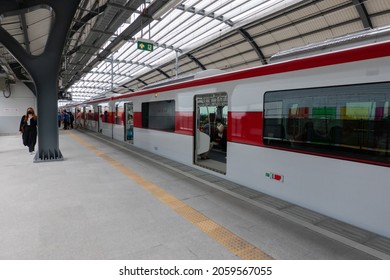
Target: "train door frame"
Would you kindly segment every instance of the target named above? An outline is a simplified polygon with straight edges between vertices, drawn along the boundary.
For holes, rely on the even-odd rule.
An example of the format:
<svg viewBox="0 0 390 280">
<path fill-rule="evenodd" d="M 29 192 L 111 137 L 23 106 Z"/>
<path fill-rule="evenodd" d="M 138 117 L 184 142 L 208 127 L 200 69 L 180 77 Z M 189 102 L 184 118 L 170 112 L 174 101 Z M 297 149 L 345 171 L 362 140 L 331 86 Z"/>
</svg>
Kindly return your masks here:
<svg viewBox="0 0 390 280">
<path fill-rule="evenodd" d="M 134 142 L 134 107 L 133 102 L 125 102 L 124 105 L 125 120 L 124 127 L 124 141 L 127 143 L 133 144 Z M 131 121 L 129 117 L 130 115 L 132 116 L 132 120 Z"/>
<path fill-rule="evenodd" d="M 193 158 L 194 164 L 226 175 L 227 157 L 227 133 L 228 97 L 227 92 L 217 92 L 219 93 L 200 94 L 194 96 L 194 108 L 195 116 L 194 123 Z"/>
</svg>

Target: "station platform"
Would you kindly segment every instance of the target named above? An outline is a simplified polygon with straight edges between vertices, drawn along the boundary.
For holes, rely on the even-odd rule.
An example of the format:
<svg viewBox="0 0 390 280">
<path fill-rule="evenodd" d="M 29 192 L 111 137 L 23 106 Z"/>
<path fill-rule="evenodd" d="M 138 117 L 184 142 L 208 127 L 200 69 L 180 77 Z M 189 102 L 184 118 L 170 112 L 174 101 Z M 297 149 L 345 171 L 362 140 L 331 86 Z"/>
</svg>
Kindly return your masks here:
<svg viewBox="0 0 390 280">
<path fill-rule="evenodd" d="M 120 259 L 143 260 L 226 260 L 249 259 L 304 260 L 359 260 L 390 259 L 390 243 L 388 239 L 350 226 L 299 207 L 181 164 L 146 152 L 129 145 L 108 139 L 99 134 L 75 130 L 60 130 L 60 148 L 65 160 L 33 163 L 33 157 L 23 145 L 20 135 L 0 136 L 1 177 L 0 200 L 0 259 L 47 260 L 116 260 Z"/>
</svg>

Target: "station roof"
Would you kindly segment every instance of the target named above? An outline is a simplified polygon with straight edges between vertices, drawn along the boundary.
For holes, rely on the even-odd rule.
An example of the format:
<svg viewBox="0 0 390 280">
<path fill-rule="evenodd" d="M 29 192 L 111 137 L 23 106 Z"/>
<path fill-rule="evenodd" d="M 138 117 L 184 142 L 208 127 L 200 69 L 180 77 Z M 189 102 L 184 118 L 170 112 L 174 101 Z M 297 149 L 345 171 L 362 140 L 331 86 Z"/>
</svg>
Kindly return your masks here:
<svg viewBox="0 0 390 280">
<path fill-rule="evenodd" d="M 132 92 L 159 81 L 190 75 L 203 70 L 214 69 L 230 71 L 267 64 L 273 55 L 295 48 L 300 48 L 347 35 L 390 27 L 390 1 L 384 0 L 217 0 L 81 0 L 66 39 L 60 72 L 59 89 L 64 92 L 64 97 L 72 100 L 59 100 L 60 104 L 82 101 L 97 97 L 116 95 Z M 0 26 L 9 33 L 32 55 L 40 55 L 44 51 L 51 25 L 55 19 L 55 15 L 48 5 L 37 5 L 36 7 L 0 15 Z M 6 76 L 10 79 L 18 79 L 30 85 L 32 81 L 28 74 L 6 49 L 0 45 L 0 75 Z"/>
</svg>

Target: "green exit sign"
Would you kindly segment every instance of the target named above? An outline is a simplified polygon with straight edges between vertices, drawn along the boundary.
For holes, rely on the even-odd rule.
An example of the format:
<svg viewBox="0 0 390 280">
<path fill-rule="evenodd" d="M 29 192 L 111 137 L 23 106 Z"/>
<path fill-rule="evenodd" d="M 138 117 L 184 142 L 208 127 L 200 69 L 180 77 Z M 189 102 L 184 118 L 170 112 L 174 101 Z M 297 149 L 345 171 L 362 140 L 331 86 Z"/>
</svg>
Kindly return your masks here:
<svg viewBox="0 0 390 280">
<path fill-rule="evenodd" d="M 141 40 L 137 41 L 137 49 L 147 51 L 153 51 L 154 46 L 152 42 L 140 41 Z"/>
</svg>

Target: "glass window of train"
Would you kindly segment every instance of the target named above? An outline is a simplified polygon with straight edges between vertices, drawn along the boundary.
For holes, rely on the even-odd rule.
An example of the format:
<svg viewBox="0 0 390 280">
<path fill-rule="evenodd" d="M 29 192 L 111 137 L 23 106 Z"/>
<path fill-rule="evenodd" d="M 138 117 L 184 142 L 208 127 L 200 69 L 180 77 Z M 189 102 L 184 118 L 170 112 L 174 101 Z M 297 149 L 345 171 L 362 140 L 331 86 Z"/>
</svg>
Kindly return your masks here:
<svg viewBox="0 0 390 280">
<path fill-rule="evenodd" d="M 298 150 L 338 155 L 346 157 L 382 162 L 389 162 L 390 150 L 390 130 L 389 120 L 390 83 L 375 83 L 373 84 L 366 84 L 319 88 L 304 89 L 270 92 L 266 93 L 264 99 L 264 117 L 263 140 L 264 144 L 274 146 L 287 146 Z"/>
<path fill-rule="evenodd" d="M 175 100 L 165 100 L 161 101 L 142 103 L 142 127 L 147 128 L 166 131 L 175 131 Z"/>
<path fill-rule="evenodd" d="M 142 115 L 142 127 L 144 128 L 148 128 L 149 126 L 149 103 L 142 103 L 141 107 Z"/>
<path fill-rule="evenodd" d="M 109 108 L 108 103 L 101 103 L 97 106 L 100 107 L 100 113 L 101 115 L 99 116 L 102 122 L 106 123 L 109 122 L 109 116 L 110 116 L 109 112 Z"/>
<path fill-rule="evenodd" d="M 284 137 L 283 118 L 283 102 L 279 100 L 275 100 L 277 101 L 272 101 L 267 103 L 267 107 L 264 107 L 264 133 L 263 131 L 264 140 L 269 144 L 274 140 L 278 140 L 283 141 Z M 297 108 L 298 104 L 292 104 L 290 110 L 294 111 Z"/>
<path fill-rule="evenodd" d="M 94 111 L 92 106 L 88 106 L 90 107 L 86 107 L 86 119 L 89 120 L 93 120 L 94 118 Z"/>
</svg>

